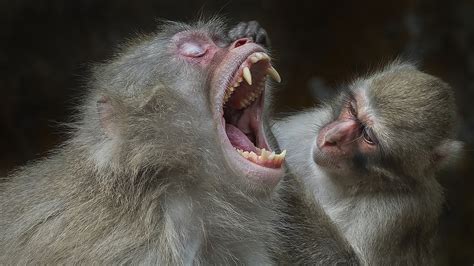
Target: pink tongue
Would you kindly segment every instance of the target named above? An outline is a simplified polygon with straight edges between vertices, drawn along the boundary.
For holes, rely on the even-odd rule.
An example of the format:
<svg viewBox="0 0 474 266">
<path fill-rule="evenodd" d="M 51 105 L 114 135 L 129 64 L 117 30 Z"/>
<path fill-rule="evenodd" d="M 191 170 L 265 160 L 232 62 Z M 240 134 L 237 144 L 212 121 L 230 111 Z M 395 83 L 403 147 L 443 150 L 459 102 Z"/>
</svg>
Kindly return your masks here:
<svg viewBox="0 0 474 266">
<path fill-rule="evenodd" d="M 237 148 L 246 151 L 251 151 L 256 152 L 256 148 L 254 145 L 244 133 L 238 128 L 231 124 L 226 124 L 225 128 L 228 137 L 232 145 Z"/>
</svg>

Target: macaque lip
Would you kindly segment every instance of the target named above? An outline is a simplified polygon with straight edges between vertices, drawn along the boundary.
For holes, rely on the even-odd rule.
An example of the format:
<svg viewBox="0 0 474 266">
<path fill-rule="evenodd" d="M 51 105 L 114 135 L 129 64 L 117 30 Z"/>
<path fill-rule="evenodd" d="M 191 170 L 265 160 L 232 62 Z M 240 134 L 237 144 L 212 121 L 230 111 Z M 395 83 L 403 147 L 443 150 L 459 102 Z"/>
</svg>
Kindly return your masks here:
<svg viewBox="0 0 474 266">
<path fill-rule="evenodd" d="M 227 161 L 233 170 L 239 175 L 243 175 L 255 182 L 273 186 L 277 184 L 284 174 L 283 163 L 286 151 L 279 154 L 271 151 L 265 136 L 263 124 L 264 93 L 267 75 L 279 82 L 280 76 L 271 65 L 270 58 L 259 45 L 251 43 L 230 50 L 215 71 L 211 83 L 211 103 L 216 124 L 220 143 Z"/>
</svg>

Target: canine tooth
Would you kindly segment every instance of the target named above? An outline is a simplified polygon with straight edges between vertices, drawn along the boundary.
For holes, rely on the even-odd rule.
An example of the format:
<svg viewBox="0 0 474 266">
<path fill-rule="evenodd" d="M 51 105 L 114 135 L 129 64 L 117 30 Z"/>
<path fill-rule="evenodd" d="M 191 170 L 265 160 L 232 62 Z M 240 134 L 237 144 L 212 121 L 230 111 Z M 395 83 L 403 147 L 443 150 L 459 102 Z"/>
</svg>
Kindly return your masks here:
<svg viewBox="0 0 474 266">
<path fill-rule="evenodd" d="M 243 72 L 243 77 L 249 85 L 252 85 L 252 78 L 250 70 L 248 67 L 244 67 Z"/>
<path fill-rule="evenodd" d="M 255 54 L 259 59 L 259 60 L 264 58 L 264 57 L 263 53 L 258 52 Z"/>
<path fill-rule="evenodd" d="M 279 83 L 281 82 L 281 78 L 279 74 L 276 70 L 275 68 L 271 67 L 268 69 L 268 73 L 275 81 Z"/>
</svg>

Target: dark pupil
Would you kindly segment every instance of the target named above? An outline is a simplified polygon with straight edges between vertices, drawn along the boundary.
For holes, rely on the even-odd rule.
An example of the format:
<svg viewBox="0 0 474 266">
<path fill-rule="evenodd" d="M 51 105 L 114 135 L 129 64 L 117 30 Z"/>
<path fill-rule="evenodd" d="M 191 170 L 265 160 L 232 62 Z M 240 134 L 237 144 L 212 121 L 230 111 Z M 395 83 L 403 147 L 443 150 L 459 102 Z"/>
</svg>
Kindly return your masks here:
<svg viewBox="0 0 474 266">
<path fill-rule="evenodd" d="M 364 129 L 363 132 L 363 136 L 365 140 L 366 141 L 371 144 L 373 143 L 373 142 L 366 129 Z"/>
</svg>

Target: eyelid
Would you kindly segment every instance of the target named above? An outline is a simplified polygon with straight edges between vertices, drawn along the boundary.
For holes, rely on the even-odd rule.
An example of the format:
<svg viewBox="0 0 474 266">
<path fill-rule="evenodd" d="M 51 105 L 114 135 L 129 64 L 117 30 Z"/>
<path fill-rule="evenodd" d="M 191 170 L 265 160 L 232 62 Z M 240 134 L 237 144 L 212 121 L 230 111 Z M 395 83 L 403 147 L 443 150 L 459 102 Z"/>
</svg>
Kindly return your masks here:
<svg viewBox="0 0 474 266">
<path fill-rule="evenodd" d="M 355 102 L 354 101 L 356 100 L 351 100 L 349 103 L 349 108 L 352 115 L 357 116 L 358 114 L 357 106 Z"/>
<path fill-rule="evenodd" d="M 189 57 L 195 57 L 195 58 L 204 56 L 208 50 L 206 46 L 196 42 L 186 41 L 188 42 L 184 42 L 179 46 L 179 50 L 182 55 Z"/>
<path fill-rule="evenodd" d="M 345 101 L 345 107 L 348 113 L 355 118 L 357 118 L 358 114 L 357 110 L 356 106 L 357 107 L 354 103 L 355 100 L 350 97 L 348 97 Z"/>
<path fill-rule="evenodd" d="M 373 143 L 374 144 L 378 144 L 378 140 L 373 131 L 372 128 L 369 127 L 365 125 L 364 124 L 363 133 L 365 132 L 370 138 Z"/>
</svg>

